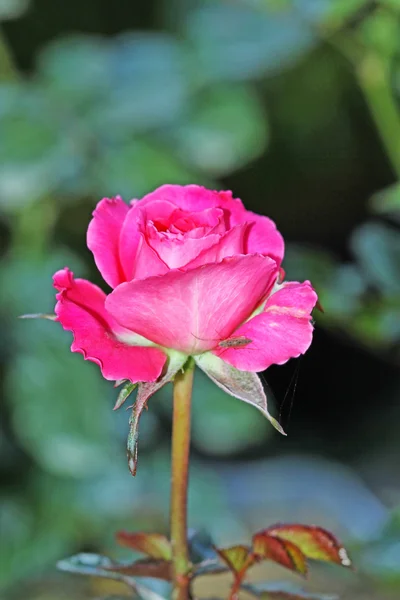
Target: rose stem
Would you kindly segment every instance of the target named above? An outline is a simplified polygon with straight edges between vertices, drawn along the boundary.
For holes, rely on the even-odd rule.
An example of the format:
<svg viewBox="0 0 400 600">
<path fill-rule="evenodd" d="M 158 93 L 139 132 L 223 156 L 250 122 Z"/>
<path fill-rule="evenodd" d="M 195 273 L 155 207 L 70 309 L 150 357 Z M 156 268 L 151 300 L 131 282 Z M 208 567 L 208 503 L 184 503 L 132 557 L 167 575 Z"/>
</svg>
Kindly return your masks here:
<svg viewBox="0 0 400 600">
<path fill-rule="evenodd" d="M 187 538 L 187 503 L 190 433 L 190 424 L 191 400 L 194 370 L 194 361 L 190 358 L 183 371 L 176 374 L 174 382 L 173 406 L 172 449 L 170 526 L 171 534 L 174 591 L 172 596 L 173 600 L 189 600 L 189 579 L 188 574 L 190 566 Z"/>
</svg>

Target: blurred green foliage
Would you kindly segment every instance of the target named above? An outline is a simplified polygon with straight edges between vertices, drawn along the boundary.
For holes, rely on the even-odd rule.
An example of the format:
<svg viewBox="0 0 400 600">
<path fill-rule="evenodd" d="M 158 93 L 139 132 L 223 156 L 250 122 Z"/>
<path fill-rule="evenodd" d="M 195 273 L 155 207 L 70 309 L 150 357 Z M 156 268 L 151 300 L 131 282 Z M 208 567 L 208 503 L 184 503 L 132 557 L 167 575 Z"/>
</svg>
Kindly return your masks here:
<svg viewBox="0 0 400 600">
<path fill-rule="evenodd" d="M 300 231 L 288 245 L 285 266 L 289 279 L 311 279 L 319 292 L 324 314 L 316 314 L 317 324 L 335 336 L 378 357 L 381 362 L 400 364 L 400 108 L 400 4 L 398 0 L 262 0 L 183 2 L 178 0 L 162 5 L 163 31 L 128 31 L 111 38 L 80 33 L 56 37 L 37 53 L 34 71 L 24 75 L 17 67 L 6 35 L 0 38 L 0 220 L 2 247 L 0 306 L 2 311 L 3 406 L 6 416 L 0 434 L 0 468 L 5 485 L 1 498 L 1 567 L 4 586 L 37 574 L 61 556 L 83 548 L 112 552 L 114 529 L 165 529 L 169 471 L 170 389 L 163 389 L 151 402 L 151 410 L 142 417 L 138 478 L 130 479 L 123 454 L 129 419 L 124 411 L 110 412 L 117 393 L 100 377 L 97 367 L 68 352 L 68 336 L 53 323 L 16 320 L 23 313 L 52 312 L 54 304 L 51 275 L 66 263 L 81 276 L 95 276 L 89 253 L 83 253 L 85 231 L 91 211 L 99 197 L 121 193 L 125 198 L 138 197 L 164 182 L 199 183 L 224 187 L 231 181 L 255 199 L 253 209 L 281 216 L 288 229 L 327 232 L 339 223 L 357 221 L 341 251 L 312 243 Z M 251 407 L 232 400 L 198 373 L 194 403 L 191 511 L 193 526 L 208 526 L 217 538 L 239 538 L 246 528 L 246 518 L 238 518 L 222 480 L 204 457 L 226 459 L 250 455 L 270 443 L 271 429 Z M 380 188 L 361 186 L 363 209 L 357 212 L 355 203 L 335 203 L 329 187 L 352 190 L 365 175 L 360 167 L 368 140 L 361 117 L 349 108 L 354 91 L 349 92 L 349 79 L 369 110 L 371 128 L 379 138 L 381 158 L 386 170 Z M 385 530 L 362 564 L 378 580 L 398 582 L 398 542 Z M 23 0 L 0 0 L 0 18 L 6 23 L 38 8 Z M 279 177 L 284 180 L 291 199 L 285 206 L 274 194 Z M 307 190 L 290 189 L 292 177 Z M 316 186 L 317 200 L 305 197 Z"/>
</svg>

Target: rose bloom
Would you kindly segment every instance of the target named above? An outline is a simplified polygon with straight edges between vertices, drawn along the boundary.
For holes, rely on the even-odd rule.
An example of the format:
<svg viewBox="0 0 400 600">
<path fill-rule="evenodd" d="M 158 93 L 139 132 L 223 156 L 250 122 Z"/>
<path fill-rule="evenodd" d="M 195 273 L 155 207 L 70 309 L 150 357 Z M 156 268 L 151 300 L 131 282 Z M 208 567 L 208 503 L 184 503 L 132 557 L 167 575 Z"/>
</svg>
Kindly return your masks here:
<svg viewBox="0 0 400 600">
<path fill-rule="evenodd" d="M 212 191 L 196 185 L 164 185 L 140 200 L 132 200 L 129 206 L 119 197 L 102 199 L 94 212 L 87 234 L 87 244 L 104 279 L 113 290 L 107 294 L 89 281 L 78 279 L 66 268 L 57 272 L 54 277 L 57 296 L 56 315 L 62 326 L 73 333 L 72 351 L 82 353 L 86 359 L 98 363 L 105 379 L 135 382 L 154 382 L 164 373 L 173 357 L 180 356 L 182 365 L 189 355 L 197 360 L 223 362 L 240 371 L 255 372 L 264 370 L 272 364 L 280 364 L 305 352 L 311 343 L 313 327 L 309 316 L 318 298 L 310 283 L 284 282 L 281 264 L 284 253 L 284 241 L 271 219 L 250 212 L 228 191 Z"/>
</svg>

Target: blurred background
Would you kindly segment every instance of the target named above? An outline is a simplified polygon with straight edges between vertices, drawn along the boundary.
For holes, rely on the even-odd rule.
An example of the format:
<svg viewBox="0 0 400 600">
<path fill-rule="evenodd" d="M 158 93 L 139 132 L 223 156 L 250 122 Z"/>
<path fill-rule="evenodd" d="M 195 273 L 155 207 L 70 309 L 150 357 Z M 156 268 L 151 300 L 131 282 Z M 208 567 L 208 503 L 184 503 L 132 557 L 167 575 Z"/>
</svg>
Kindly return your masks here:
<svg viewBox="0 0 400 600">
<path fill-rule="evenodd" d="M 400 0 L 148 0 L 112 3 L 106 0 L 0 0 L 0 92 L 1 380 L 0 477 L 2 598 L 9 600 L 78 600 L 122 593 L 100 581 L 88 582 L 55 571 L 55 561 L 78 551 L 98 551 L 117 558 L 130 556 L 115 546 L 115 529 L 167 531 L 171 390 L 168 386 L 152 399 L 141 422 L 139 468 L 136 480 L 130 476 L 124 456 L 129 414 L 111 412 L 117 391 L 102 378 L 96 366 L 69 352 L 70 336 L 53 322 L 16 320 L 22 313 L 53 312 L 52 273 L 65 265 L 103 286 L 85 243 L 86 228 L 97 200 L 105 196 L 139 197 L 163 183 L 197 183 L 233 191 L 250 209 L 274 218 L 288 245 L 284 266 L 289 279 L 310 279 L 318 291 L 325 313 L 316 313 L 315 341 L 306 356 L 264 373 L 270 402 L 289 436 L 283 439 L 255 409 L 227 396 L 198 372 L 194 400 L 189 525 L 209 529 L 218 545 L 249 541 L 251 532 L 280 520 L 320 524 L 333 530 L 350 548 L 358 570 L 355 574 L 314 566 L 308 588 L 340 593 L 344 599 L 398 599 L 400 576 L 400 9 Z M 286 572 L 267 565 L 253 575 L 290 578 Z M 211 596 L 217 586 L 203 581 L 201 594 Z"/>
</svg>

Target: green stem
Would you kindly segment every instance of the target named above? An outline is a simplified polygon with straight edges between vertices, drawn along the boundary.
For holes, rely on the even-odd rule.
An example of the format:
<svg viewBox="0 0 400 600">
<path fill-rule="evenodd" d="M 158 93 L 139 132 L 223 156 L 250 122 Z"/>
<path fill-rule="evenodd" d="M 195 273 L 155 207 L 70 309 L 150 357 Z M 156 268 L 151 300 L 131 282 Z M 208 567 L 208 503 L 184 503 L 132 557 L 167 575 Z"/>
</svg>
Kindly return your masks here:
<svg viewBox="0 0 400 600">
<path fill-rule="evenodd" d="M 359 83 L 368 104 L 376 126 L 394 171 L 400 179 L 400 112 L 394 98 L 392 88 L 390 83 L 389 70 L 384 61 L 374 54 L 369 54 L 362 61 L 357 71 Z"/>
<path fill-rule="evenodd" d="M 191 400 L 194 370 L 194 363 L 191 358 L 183 373 L 177 374 L 174 381 L 173 411 L 172 450 L 171 497 L 170 526 L 173 557 L 173 580 L 174 588 L 172 600 L 188 600 L 190 592 L 189 587 L 190 582 L 189 577 L 190 563 L 187 540 L 187 500 L 190 440 L 190 428 Z"/>
</svg>

